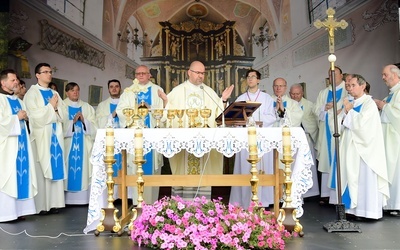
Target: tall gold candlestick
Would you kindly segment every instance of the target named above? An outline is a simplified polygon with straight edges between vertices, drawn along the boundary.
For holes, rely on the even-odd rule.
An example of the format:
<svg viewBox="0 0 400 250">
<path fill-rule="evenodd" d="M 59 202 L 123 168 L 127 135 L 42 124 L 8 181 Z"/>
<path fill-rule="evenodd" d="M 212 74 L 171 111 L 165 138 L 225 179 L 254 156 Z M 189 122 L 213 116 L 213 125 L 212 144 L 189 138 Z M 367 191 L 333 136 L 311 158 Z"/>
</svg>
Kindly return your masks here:
<svg viewBox="0 0 400 250">
<path fill-rule="evenodd" d="M 114 189 L 113 170 L 112 166 L 115 162 L 114 155 L 114 132 L 113 128 L 106 128 L 106 148 L 105 157 L 104 161 L 106 165 L 107 180 L 106 182 L 107 186 L 108 198 L 108 204 L 107 208 L 103 208 L 101 211 L 102 213 L 102 217 L 99 224 L 97 225 L 95 233 L 96 237 L 101 232 L 105 230 L 116 232 L 120 231 L 121 227 L 120 222 L 117 216 L 119 210 L 115 208 L 113 203 L 114 201 L 113 195 L 114 193 Z"/>
<path fill-rule="evenodd" d="M 285 202 L 283 207 L 279 211 L 278 219 L 277 220 L 279 225 L 282 230 L 283 226 L 289 231 L 293 231 L 298 232 L 300 236 L 303 236 L 304 234 L 302 230 L 303 228 L 299 221 L 296 217 L 296 211 L 294 207 L 292 207 L 292 201 L 291 194 L 292 184 L 291 175 L 292 171 L 291 168 L 291 164 L 293 160 L 291 153 L 291 137 L 290 128 L 285 126 L 282 130 L 282 136 L 283 158 L 281 161 L 285 165 L 284 172 L 285 178 L 284 182 L 285 186 Z M 291 215 L 291 216 L 286 217 L 286 214 Z"/>
<path fill-rule="evenodd" d="M 132 209 L 132 217 L 131 219 L 128 227 L 131 232 L 133 229 L 133 224 L 134 222 L 141 213 L 142 211 L 142 207 L 144 199 L 143 198 L 144 187 L 143 170 L 142 166 L 145 162 L 143 155 L 143 131 L 140 127 L 135 130 L 135 155 L 134 162 L 137 168 L 136 172 L 137 176 L 137 178 L 138 200 L 137 198 L 138 203 L 137 207 Z"/>
<path fill-rule="evenodd" d="M 258 184 L 259 180 L 258 175 L 258 171 L 256 166 L 260 159 L 258 158 L 257 139 L 256 129 L 254 126 L 250 126 L 249 128 L 248 126 L 248 139 L 249 153 L 249 157 L 247 160 L 251 165 L 250 173 L 252 175 L 250 180 L 252 192 L 252 196 L 251 200 L 256 203 L 255 207 L 258 207 L 258 200 L 259 200 L 257 195 L 258 189 Z"/>
<path fill-rule="evenodd" d="M 140 127 L 135 130 L 135 154 L 134 163 L 136 164 L 137 170 L 137 176 L 138 176 L 137 180 L 138 196 L 138 203 L 137 207 L 142 209 L 142 204 L 144 200 L 143 197 L 144 188 L 143 171 L 142 165 L 144 164 L 143 149 L 143 131 Z"/>
</svg>

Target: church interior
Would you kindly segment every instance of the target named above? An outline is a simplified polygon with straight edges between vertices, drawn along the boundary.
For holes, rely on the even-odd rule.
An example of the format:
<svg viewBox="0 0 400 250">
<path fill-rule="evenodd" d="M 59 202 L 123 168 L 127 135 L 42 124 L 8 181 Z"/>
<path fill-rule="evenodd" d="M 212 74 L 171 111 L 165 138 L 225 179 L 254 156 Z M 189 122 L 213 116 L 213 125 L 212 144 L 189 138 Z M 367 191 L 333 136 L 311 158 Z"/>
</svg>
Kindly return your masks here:
<svg viewBox="0 0 400 250">
<path fill-rule="evenodd" d="M 326 11 L 329 6 L 335 9 L 335 19 L 344 20 L 350 25 L 345 29 L 335 29 L 335 47 L 336 63 L 345 73 L 356 73 L 362 75 L 371 85 L 370 95 L 381 100 L 388 95 L 388 89 L 382 79 L 382 68 L 390 63 L 400 66 L 399 0 L 187 0 L 4 0 L 0 8 L 0 69 L 13 68 L 28 87 L 36 84 L 34 69 L 38 63 L 45 62 L 51 64 L 53 80 L 57 85 L 61 97 L 66 98 L 64 88 L 69 81 L 79 83 L 81 99 L 95 107 L 108 96 L 107 82 L 111 79 L 119 79 L 123 89 L 131 85 L 135 77 L 135 69 L 142 64 L 149 67 L 153 82 L 162 87 L 167 94 L 176 86 L 187 80 L 187 71 L 191 62 L 197 60 L 204 63 L 206 71 L 204 82 L 220 96 L 226 87 L 234 85 L 231 101 L 247 90 L 246 70 L 255 69 L 261 73 L 260 89 L 272 94 L 272 81 L 279 77 L 286 79 L 288 87 L 299 82 L 304 88 L 305 97 L 315 103 L 319 92 L 327 86 L 329 65 L 328 32 L 323 28 L 319 29 L 314 26 L 314 21 L 326 19 Z M 57 214 L 27 216 L 25 220 L 0 223 L 0 249 L 148 249 L 134 245 L 126 234 L 121 236 L 106 231 L 98 236 L 82 233 L 86 223 L 88 206 L 82 205 L 77 206 L 69 205 Z M 304 199 L 304 215 L 299 219 L 304 228 L 304 237 L 298 237 L 288 242 L 285 249 L 400 249 L 400 240 L 397 234 L 400 223 L 400 217 L 388 214 L 378 221 L 357 221 L 362 233 L 328 233 L 323 228 L 323 224 L 336 219 L 335 206 L 327 205 L 321 206 L 317 197 Z M 229 200 L 230 187 L 213 188 L 213 196 Z M 160 196 L 170 194 L 170 189 L 161 187 Z M 226 161 L 225 173 L 231 173 L 231 162 Z"/>
</svg>

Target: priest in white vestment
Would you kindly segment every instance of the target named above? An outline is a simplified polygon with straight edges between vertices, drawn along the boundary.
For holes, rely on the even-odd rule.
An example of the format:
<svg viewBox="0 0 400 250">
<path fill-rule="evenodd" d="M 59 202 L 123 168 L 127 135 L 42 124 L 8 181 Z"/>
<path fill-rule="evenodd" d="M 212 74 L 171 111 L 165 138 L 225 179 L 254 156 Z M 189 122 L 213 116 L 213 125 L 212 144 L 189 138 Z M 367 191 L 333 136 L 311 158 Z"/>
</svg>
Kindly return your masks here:
<svg viewBox="0 0 400 250">
<path fill-rule="evenodd" d="M 117 115 L 116 108 L 119 102 L 121 93 L 121 86 L 120 81 L 116 79 L 113 79 L 108 81 L 107 85 L 110 96 L 105 100 L 99 103 L 96 109 L 96 115 L 97 127 L 100 129 L 104 129 L 108 127 L 117 128 L 121 128 L 119 116 Z M 113 166 L 113 177 L 118 176 L 119 172 L 122 167 L 122 153 L 118 153 L 114 155 L 115 163 L 111 166 Z M 120 199 L 118 190 L 120 185 L 114 184 L 114 199 Z M 128 187 L 128 197 L 132 198 L 133 191 L 133 187 Z"/>
<path fill-rule="evenodd" d="M 305 198 L 320 195 L 319 188 L 318 177 L 317 173 L 316 152 L 315 147 L 317 142 L 318 134 L 318 121 L 316 116 L 314 112 L 315 106 L 312 102 L 304 98 L 304 93 L 303 86 L 297 83 L 291 86 L 289 93 L 292 99 L 296 101 L 300 104 L 301 109 L 303 110 L 303 114 L 301 122 L 301 126 L 304 130 L 309 146 L 312 156 L 314 164 L 311 168 L 312 175 L 313 185 L 303 196 Z"/>
<path fill-rule="evenodd" d="M 49 88 L 48 86 L 52 79 L 52 70 L 49 64 L 45 63 L 39 63 L 35 68 L 35 73 L 38 83 L 30 87 L 24 98 L 24 102 L 28 112 L 31 141 L 36 144 L 38 165 L 37 163 L 37 169 L 38 195 L 35 196 L 35 203 L 37 212 L 43 212 L 58 213 L 57 208 L 65 207 L 64 188 L 64 180 L 67 176 L 64 159 L 64 139 L 62 127 L 62 119 L 67 116 L 65 109 L 65 104 L 57 92 Z"/>
<path fill-rule="evenodd" d="M 80 100 L 80 88 L 78 84 L 74 82 L 71 82 L 66 85 L 66 93 L 67 97 L 64 101 L 66 106 L 66 112 L 68 115 L 64 118 L 63 125 L 65 139 L 65 160 L 67 167 L 67 178 L 65 182 L 65 200 L 66 204 L 88 204 L 90 195 L 90 187 L 92 172 L 92 166 L 90 162 L 90 156 L 97 129 L 95 111 L 93 107 L 86 102 Z"/>
<path fill-rule="evenodd" d="M 273 93 L 272 97 L 274 100 L 274 105 L 276 116 L 276 121 L 273 127 L 280 127 L 284 125 L 284 119 L 286 118 L 291 123 L 287 125 L 289 125 L 292 127 L 300 127 L 303 114 L 303 111 L 300 106 L 298 102 L 293 100 L 286 95 L 287 87 L 287 83 L 285 79 L 281 78 L 276 78 L 273 82 Z"/>
<path fill-rule="evenodd" d="M 344 101 L 344 107 L 346 115 L 343 121 L 343 130 L 340 142 L 340 156 L 341 178 L 342 201 L 346 209 L 346 213 L 365 218 L 372 219 L 378 219 L 382 218 L 382 209 L 386 204 L 389 194 L 388 178 L 383 136 L 379 113 L 377 106 L 370 96 L 364 93 L 366 82 L 362 76 L 354 74 L 350 82 L 350 87 L 349 92 L 354 98 L 354 102 Z M 331 175 L 336 175 L 333 171 Z M 331 177 L 335 180 L 335 176 Z"/>
<path fill-rule="evenodd" d="M 96 109 L 96 121 L 98 129 L 104 129 L 108 126 L 112 126 L 114 128 L 120 128 L 119 118 L 116 112 L 116 108 L 119 102 L 121 93 L 121 85 L 119 80 L 114 79 L 108 81 L 108 89 L 110 96 L 105 100 L 99 103 Z"/>
<path fill-rule="evenodd" d="M 208 123 L 209 127 L 216 127 L 215 118 L 224 110 L 224 105 L 231 94 L 233 89 L 233 85 L 224 89 L 221 99 L 212 88 L 203 83 L 205 73 L 205 66 L 200 61 L 193 61 L 187 72 L 188 76 L 188 80 L 175 87 L 168 95 L 168 103 L 166 107 L 167 110 L 186 109 L 200 109 L 204 108 L 211 109 L 211 115 L 208 119 Z M 199 159 L 183 150 L 169 159 L 172 174 L 180 175 L 203 174 L 223 174 L 223 156 L 215 150 L 212 150 Z M 198 183 L 194 183 L 193 187 L 172 187 L 172 195 L 178 195 L 185 199 L 192 199 L 197 196 L 199 197 L 204 196 L 211 199 L 211 187 L 204 187 L 194 186 Z M 183 118 L 183 126 L 188 128 L 189 122 L 186 114 Z M 178 128 L 178 119 L 174 119 L 171 127 Z M 201 119 L 199 116 L 195 123 L 201 125 Z"/>
<path fill-rule="evenodd" d="M 383 208 L 388 211 L 397 210 L 395 213 L 399 216 L 400 204 L 400 130 L 400 69 L 394 65 L 388 65 L 383 68 L 382 77 L 383 79 L 390 90 L 389 95 L 383 100 L 374 100 L 381 111 L 381 120 L 385 145 L 386 158 L 388 169 L 390 197 L 387 206 Z"/>
<path fill-rule="evenodd" d="M 162 88 L 150 81 L 151 76 L 150 69 L 144 65 L 140 65 L 135 71 L 135 79 L 133 84 L 129 87 L 125 89 L 121 96 L 118 104 L 116 110 L 120 123 L 121 127 L 125 127 L 129 124 L 126 124 L 127 120 L 123 113 L 124 108 L 135 108 L 143 102 L 146 106 L 152 110 L 155 109 L 163 109 L 167 102 L 167 97 Z M 143 156 L 146 162 L 142 166 L 145 175 L 160 175 L 163 164 L 163 156 L 154 150 Z M 151 204 L 158 200 L 159 192 L 159 187 L 144 187 L 144 200 L 146 204 Z M 143 120 L 145 128 L 154 128 L 156 125 L 156 121 L 150 111 Z M 136 174 L 136 166 L 133 162 L 133 155 L 128 155 L 128 174 Z M 138 197 L 136 185 L 131 189 L 134 190 L 132 193 L 133 204 L 137 204 L 137 199 Z"/>
<path fill-rule="evenodd" d="M 314 112 L 318 118 L 319 128 L 317 147 L 318 171 L 321 172 L 321 190 L 320 194 L 321 198 L 320 203 L 321 205 L 328 204 L 329 197 L 336 194 L 335 183 L 328 179 L 333 165 L 336 166 L 335 145 L 335 140 L 333 136 L 334 132 L 334 115 L 341 112 L 343 105 L 343 99 L 347 96 L 347 92 L 345 89 L 345 83 L 343 80 L 342 70 L 338 67 L 335 66 L 335 84 L 337 109 L 336 114 L 333 110 L 333 100 L 332 85 L 330 85 L 321 91 L 318 96 L 315 104 L 315 108 Z M 329 71 L 329 77 L 330 75 L 330 69 Z"/>
<path fill-rule="evenodd" d="M 264 92 L 259 89 L 259 84 L 261 77 L 261 73 L 253 69 L 251 69 L 246 72 L 247 85 L 248 87 L 247 91 L 238 97 L 235 102 L 244 101 L 261 103 L 258 109 L 256 109 L 252 115 L 253 120 L 257 122 L 262 122 L 262 127 L 272 127 L 276 119 L 274 105 L 274 101 L 269 94 Z M 252 194 L 250 186 L 233 186 L 231 190 L 229 203 L 238 205 L 246 209 L 249 207 Z M 249 152 L 245 149 L 235 155 L 234 169 L 233 174 L 250 174 L 251 165 L 247 160 L 249 156 Z M 257 195 L 262 207 L 268 207 L 269 205 L 274 203 L 274 195 L 272 186 L 259 186 Z M 263 155 L 263 156 L 257 164 L 257 168 L 260 174 L 273 174 L 273 151 L 272 151 Z"/>
<path fill-rule="evenodd" d="M 1 162 L 0 167 L 0 222 L 12 221 L 26 215 L 35 214 L 36 210 L 33 197 L 37 194 L 37 183 L 34 159 L 31 148 L 31 144 L 27 126 L 25 121 L 28 120 L 27 112 L 23 103 L 13 91 L 17 88 L 18 83 L 16 74 L 14 70 L 3 70 L 0 74 L 1 87 L 0 90 L 0 155 Z"/>
</svg>

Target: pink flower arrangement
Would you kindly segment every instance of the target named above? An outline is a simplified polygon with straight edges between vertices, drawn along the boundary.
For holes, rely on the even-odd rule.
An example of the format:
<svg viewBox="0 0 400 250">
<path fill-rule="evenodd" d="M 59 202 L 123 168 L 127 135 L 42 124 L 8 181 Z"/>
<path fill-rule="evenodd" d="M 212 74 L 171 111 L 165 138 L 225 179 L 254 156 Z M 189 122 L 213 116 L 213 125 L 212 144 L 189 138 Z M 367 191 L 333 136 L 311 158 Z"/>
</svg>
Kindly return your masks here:
<svg viewBox="0 0 400 250">
<path fill-rule="evenodd" d="M 186 201 L 179 197 L 171 196 L 173 197 L 165 197 L 151 205 L 144 205 L 141 214 L 133 223 L 133 229 L 131 233 L 132 240 L 136 242 L 139 246 L 144 246 L 159 249 L 197 249 L 195 250 L 208 249 L 284 249 L 285 245 L 285 241 L 293 236 L 296 236 L 285 230 L 280 230 L 275 218 L 271 212 L 262 210 L 254 213 L 254 204 L 252 204 L 248 210 L 230 204 L 226 205 L 221 202 L 221 198 L 218 200 L 208 200 L 204 197 L 195 199 L 192 201 Z"/>
</svg>

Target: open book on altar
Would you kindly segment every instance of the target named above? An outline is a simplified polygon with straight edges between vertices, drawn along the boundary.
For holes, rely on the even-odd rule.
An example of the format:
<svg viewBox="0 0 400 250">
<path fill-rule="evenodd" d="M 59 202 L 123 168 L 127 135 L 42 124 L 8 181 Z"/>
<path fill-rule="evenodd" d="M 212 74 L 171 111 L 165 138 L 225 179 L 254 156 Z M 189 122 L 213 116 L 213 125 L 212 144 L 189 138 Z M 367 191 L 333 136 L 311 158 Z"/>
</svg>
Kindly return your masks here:
<svg viewBox="0 0 400 250">
<path fill-rule="evenodd" d="M 220 125 L 223 123 L 223 117 L 225 120 L 225 125 L 230 127 L 235 126 L 246 126 L 247 118 L 251 116 L 252 116 L 253 112 L 258 109 L 261 104 L 262 103 L 256 102 L 245 101 L 241 101 L 239 102 L 235 102 L 230 104 L 216 119 L 217 124 Z M 256 122 L 257 125 L 262 125 L 262 122 Z"/>
</svg>

